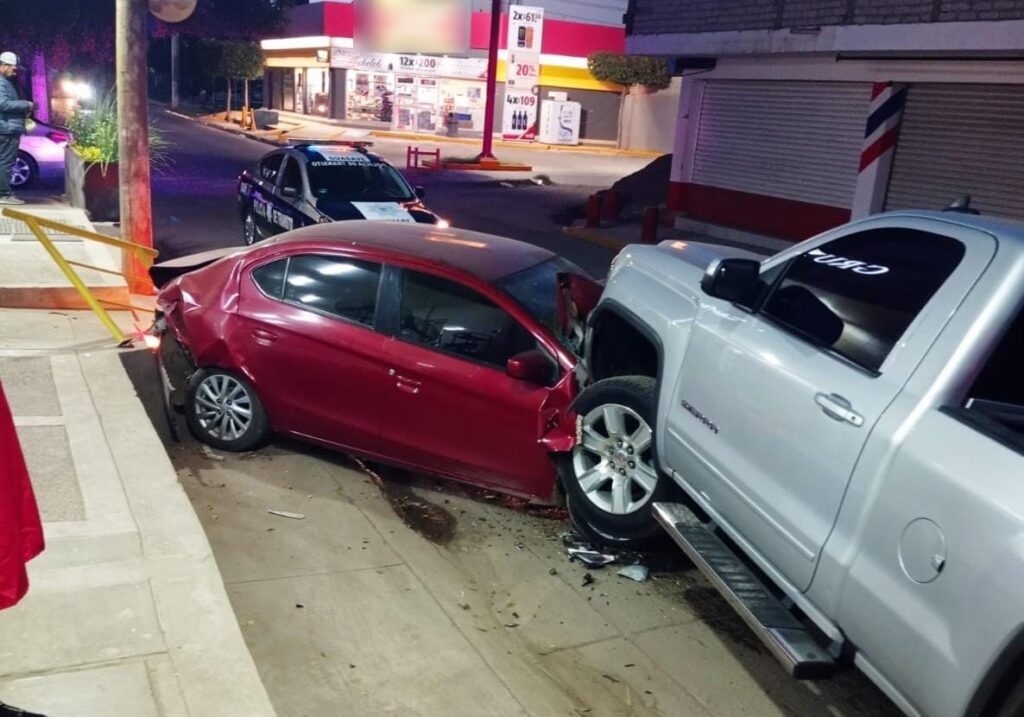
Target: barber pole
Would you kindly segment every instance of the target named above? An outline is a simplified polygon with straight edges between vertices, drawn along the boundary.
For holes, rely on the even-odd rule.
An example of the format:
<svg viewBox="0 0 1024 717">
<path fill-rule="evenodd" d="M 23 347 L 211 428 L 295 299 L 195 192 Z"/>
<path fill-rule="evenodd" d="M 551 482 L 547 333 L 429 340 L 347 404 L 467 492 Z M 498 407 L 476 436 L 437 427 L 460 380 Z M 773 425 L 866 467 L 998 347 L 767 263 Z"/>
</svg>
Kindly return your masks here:
<svg viewBox="0 0 1024 717">
<path fill-rule="evenodd" d="M 894 156 L 908 90 L 908 86 L 889 82 L 878 82 L 873 84 L 870 108 L 866 124 L 864 142 L 860 159 L 858 180 L 852 208 L 852 217 L 857 218 L 883 211 Z"/>
</svg>

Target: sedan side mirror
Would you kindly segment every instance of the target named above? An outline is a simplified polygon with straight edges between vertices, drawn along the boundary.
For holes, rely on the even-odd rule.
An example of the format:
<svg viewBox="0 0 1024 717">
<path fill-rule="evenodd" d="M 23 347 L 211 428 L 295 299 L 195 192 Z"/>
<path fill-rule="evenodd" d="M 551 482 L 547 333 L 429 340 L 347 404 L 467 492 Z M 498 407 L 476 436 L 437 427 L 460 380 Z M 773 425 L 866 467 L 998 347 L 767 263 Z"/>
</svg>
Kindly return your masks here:
<svg viewBox="0 0 1024 717">
<path fill-rule="evenodd" d="M 736 258 L 715 260 L 707 269 L 701 283 L 702 290 L 710 296 L 751 308 L 754 304 L 761 285 L 760 278 L 761 264 L 755 260 Z"/>
<path fill-rule="evenodd" d="M 281 190 L 282 197 L 289 198 L 295 198 L 299 197 L 300 193 L 299 188 L 290 186 L 284 186 Z"/>
<path fill-rule="evenodd" d="M 425 197 L 426 193 L 426 189 L 421 186 L 416 186 L 414 189 L 414 193 L 416 197 L 421 199 Z"/>
<path fill-rule="evenodd" d="M 542 351 L 535 349 L 516 354 L 507 360 L 507 374 L 512 378 L 542 385 L 546 385 L 551 378 L 553 369 L 550 360 Z"/>
</svg>

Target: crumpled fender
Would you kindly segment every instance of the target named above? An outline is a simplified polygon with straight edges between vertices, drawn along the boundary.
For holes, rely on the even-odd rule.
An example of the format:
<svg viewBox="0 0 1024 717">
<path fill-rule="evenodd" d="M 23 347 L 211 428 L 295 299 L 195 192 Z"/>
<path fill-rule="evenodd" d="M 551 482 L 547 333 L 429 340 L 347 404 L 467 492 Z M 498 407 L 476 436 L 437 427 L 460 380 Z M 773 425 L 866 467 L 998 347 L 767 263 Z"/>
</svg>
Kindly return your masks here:
<svg viewBox="0 0 1024 717">
<path fill-rule="evenodd" d="M 577 442 L 577 417 L 571 407 L 579 390 L 575 371 L 568 371 L 562 379 L 551 391 L 540 408 L 540 442 L 552 453 L 564 453 L 572 450 Z"/>
</svg>

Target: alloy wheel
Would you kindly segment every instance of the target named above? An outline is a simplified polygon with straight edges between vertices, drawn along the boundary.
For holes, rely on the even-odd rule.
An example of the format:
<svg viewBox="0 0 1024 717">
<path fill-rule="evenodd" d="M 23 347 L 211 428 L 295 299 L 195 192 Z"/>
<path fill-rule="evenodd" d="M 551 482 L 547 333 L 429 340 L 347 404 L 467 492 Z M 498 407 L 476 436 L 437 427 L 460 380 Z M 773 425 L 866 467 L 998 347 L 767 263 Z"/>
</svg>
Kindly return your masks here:
<svg viewBox="0 0 1024 717">
<path fill-rule="evenodd" d="M 12 167 L 10 184 L 16 188 L 25 185 L 31 178 L 32 174 L 32 170 L 29 164 L 24 158 L 20 156 L 16 158 Z"/>
<path fill-rule="evenodd" d="M 234 441 L 244 436 L 251 426 L 253 403 L 252 398 L 243 384 L 226 374 L 216 373 L 205 378 L 196 390 L 194 411 L 200 427 L 211 437 L 225 441 Z"/>
<path fill-rule="evenodd" d="M 247 246 L 255 243 L 256 237 L 256 232 L 255 221 L 252 213 L 248 212 L 245 217 L 244 222 L 244 240 Z"/>
<path fill-rule="evenodd" d="M 581 423 L 581 439 L 573 452 L 572 458 L 574 475 L 583 493 L 595 506 L 608 513 L 616 515 L 627 515 L 639 510 L 650 500 L 656 488 L 658 478 L 653 459 L 653 435 L 648 423 L 629 407 L 617 404 L 605 404 L 594 409 L 583 417 Z"/>
</svg>

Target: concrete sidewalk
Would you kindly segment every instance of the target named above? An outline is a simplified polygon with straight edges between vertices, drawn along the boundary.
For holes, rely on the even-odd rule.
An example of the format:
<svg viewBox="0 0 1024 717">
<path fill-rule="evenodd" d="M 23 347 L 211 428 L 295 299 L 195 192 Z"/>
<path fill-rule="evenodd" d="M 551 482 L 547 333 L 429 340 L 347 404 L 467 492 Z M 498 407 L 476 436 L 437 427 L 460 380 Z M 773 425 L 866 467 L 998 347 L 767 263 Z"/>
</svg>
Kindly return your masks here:
<svg viewBox="0 0 1024 717">
<path fill-rule="evenodd" d="M 407 140 L 413 142 L 448 144 L 454 147 L 462 145 L 478 148 L 481 140 L 481 135 L 449 137 L 443 134 L 431 133 L 422 133 L 384 129 L 362 123 L 314 117 L 283 111 L 277 111 L 280 121 L 274 129 L 260 130 L 243 130 L 240 126 L 241 112 L 233 112 L 231 121 L 225 120 L 225 112 L 202 115 L 174 111 L 167 108 L 166 112 L 175 116 L 196 121 L 208 126 L 245 136 L 276 146 L 284 146 L 290 142 L 307 141 L 365 141 L 372 142 L 373 138 Z M 512 142 L 494 139 L 494 147 L 521 150 L 548 151 L 641 158 L 655 158 L 663 153 L 653 151 L 620 149 L 610 144 L 555 145 L 538 142 Z M 475 153 L 467 150 L 470 155 Z"/>
<path fill-rule="evenodd" d="M 146 353 L 110 350 L 111 339 L 91 313 L 0 309 L 0 377 L 7 391 L 43 517 L 47 548 L 30 566 L 30 591 L 21 604 L 0 614 L 0 700 L 54 717 L 165 716 L 257 716 L 274 714 L 242 638 L 206 537 L 121 363 L 152 360 Z"/>
<path fill-rule="evenodd" d="M 770 255 L 791 246 L 793 242 L 767 237 L 756 236 L 747 234 L 741 235 L 727 236 L 706 227 L 689 228 L 659 226 L 655 243 L 668 240 L 698 242 L 725 246 L 762 255 Z M 569 236 L 617 251 L 630 244 L 641 243 L 641 223 L 637 221 L 603 222 L 601 226 L 596 228 L 586 227 L 583 220 L 577 220 L 571 225 L 563 228 L 563 233 Z"/>
</svg>

